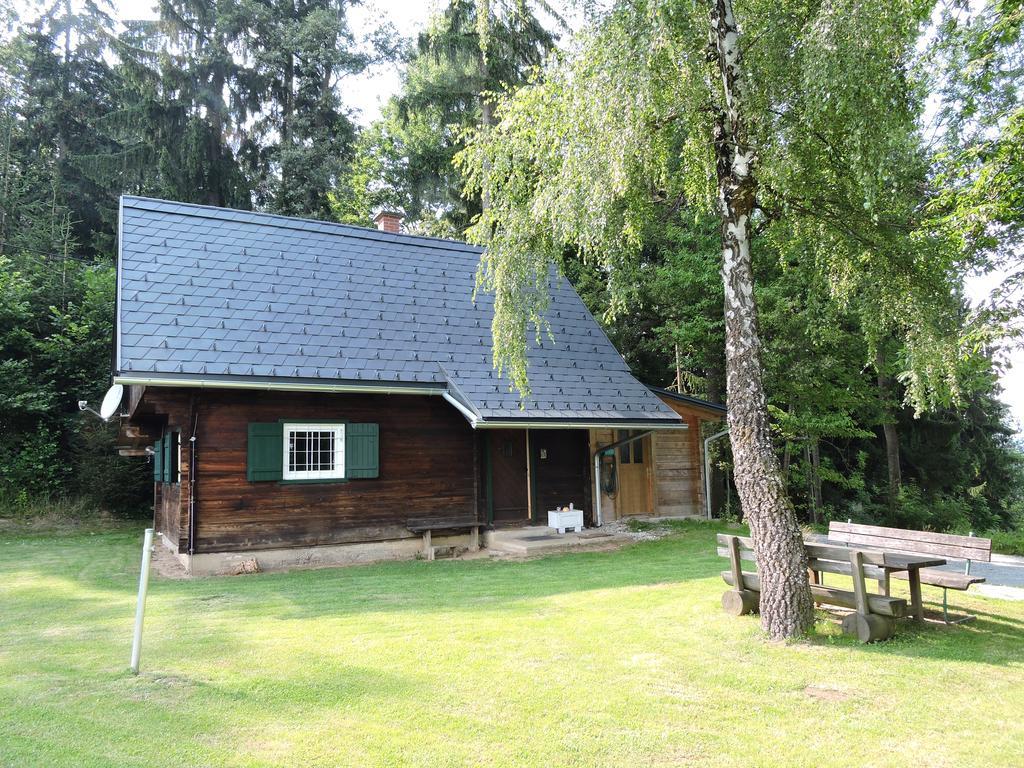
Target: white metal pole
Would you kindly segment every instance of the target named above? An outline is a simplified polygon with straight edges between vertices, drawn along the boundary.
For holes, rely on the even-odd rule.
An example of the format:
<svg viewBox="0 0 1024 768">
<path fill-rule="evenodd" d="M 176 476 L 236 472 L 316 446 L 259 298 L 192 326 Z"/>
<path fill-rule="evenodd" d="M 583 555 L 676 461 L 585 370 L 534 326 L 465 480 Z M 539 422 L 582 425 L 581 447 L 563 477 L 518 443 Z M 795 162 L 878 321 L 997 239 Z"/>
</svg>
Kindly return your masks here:
<svg viewBox="0 0 1024 768">
<path fill-rule="evenodd" d="M 600 452 L 594 456 L 595 495 L 595 521 L 596 527 L 602 527 L 603 523 L 601 501 L 600 466 Z"/>
<path fill-rule="evenodd" d="M 150 566 L 153 544 L 154 529 L 148 527 L 145 531 L 137 601 L 133 639 L 131 653 L 130 669 L 132 673 L 138 675 L 139 669 L 143 624 Z"/>
<path fill-rule="evenodd" d="M 710 444 L 729 433 L 728 427 L 704 440 L 704 468 L 705 496 L 706 516 L 707 520 L 712 520 L 712 513 L 710 496 L 711 490 L 711 468 L 709 450 Z"/>
</svg>

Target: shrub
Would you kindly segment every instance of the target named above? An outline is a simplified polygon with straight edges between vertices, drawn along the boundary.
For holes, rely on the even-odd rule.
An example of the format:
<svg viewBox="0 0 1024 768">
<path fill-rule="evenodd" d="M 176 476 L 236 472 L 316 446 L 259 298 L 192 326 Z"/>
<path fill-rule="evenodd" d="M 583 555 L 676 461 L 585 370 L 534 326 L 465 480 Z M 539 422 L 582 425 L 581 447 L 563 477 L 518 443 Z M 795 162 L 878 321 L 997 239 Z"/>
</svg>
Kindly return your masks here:
<svg viewBox="0 0 1024 768">
<path fill-rule="evenodd" d="M 1012 531 L 1000 531 L 988 532 L 981 535 L 992 539 L 993 543 L 993 551 L 1003 554 L 1020 556 L 1024 556 L 1024 530 L 1016 530 Z"/>
</svg>

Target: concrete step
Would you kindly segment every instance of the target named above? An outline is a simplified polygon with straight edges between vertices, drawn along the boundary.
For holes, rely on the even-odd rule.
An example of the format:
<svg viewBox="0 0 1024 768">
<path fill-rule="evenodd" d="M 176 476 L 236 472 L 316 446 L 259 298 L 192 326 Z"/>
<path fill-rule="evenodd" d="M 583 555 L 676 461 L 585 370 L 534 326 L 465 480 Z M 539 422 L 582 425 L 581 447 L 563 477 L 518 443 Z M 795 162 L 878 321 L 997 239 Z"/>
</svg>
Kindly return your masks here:
<svg viewBox="0 0 1024 768">
<path fill-rule="evenodd" d="M 485 532 L 483 538 L 484 546 L 493 553 L 526 556 L 539 554 L 590 548 L 600 548 L 632 541 L 631 537 L 590 529 L 579 533 L 571 532 L 559 534 L 552 529 L 540 526 L 514 529 L 501 529 Z"/>
</svg>

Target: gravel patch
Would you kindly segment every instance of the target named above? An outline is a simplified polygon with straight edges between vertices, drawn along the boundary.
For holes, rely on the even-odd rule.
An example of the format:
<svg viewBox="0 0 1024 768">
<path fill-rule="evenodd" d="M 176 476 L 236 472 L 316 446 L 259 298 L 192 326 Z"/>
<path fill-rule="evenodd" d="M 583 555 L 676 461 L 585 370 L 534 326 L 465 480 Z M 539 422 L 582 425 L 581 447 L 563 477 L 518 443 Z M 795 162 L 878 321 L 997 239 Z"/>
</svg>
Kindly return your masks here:
<svg viewBox="0 0 1024 768">
<path fill-rule="evenodd" d="M 635 541 L 651 541 L 661 539 L 674 532 L 666 526 L 656 526 L 642 530 L 632 530 L 627 521 L 621 520 L 606 523 L 601 526 L 600 530 L 612 535 L 629 537 Z"/>
</svg>

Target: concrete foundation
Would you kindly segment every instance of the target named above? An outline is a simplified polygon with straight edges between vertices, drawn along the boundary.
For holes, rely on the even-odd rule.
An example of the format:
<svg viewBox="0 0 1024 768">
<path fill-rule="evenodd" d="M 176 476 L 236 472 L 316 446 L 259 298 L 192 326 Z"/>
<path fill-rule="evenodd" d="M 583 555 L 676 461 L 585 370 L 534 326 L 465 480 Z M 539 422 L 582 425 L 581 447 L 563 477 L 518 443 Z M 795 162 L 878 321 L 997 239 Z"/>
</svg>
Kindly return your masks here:
<svg viewBox="0 0 1024 768">
<path fill-rule="evenodd" d="M 396 560 L 408 560 L 424 556 L 422 537 L 417 536 L 383 541 L 214 553 L 200 553 L 192 556 L 176 552 L 172 543 L 160 534 L 160 540 L 190 576 L 234 575 L 259 571 L 283 571 L 292 569 L 346 566 Z M 467 553 L 471 543 L 469 534 L 433 537 L 431 544 L 442 556 L 451 548 L 469 557 L 528 557 L 572 551 L 613 548 L 634 541 L 634 537 L 615 530 L 613 526 L 603 529 L 588 529 L 578 533 L 559 534 L 551 528 L 540 526 L 484 531 L 481 537 L 484 549 L 474 554 Z"/>
<path fill-rule="evenodd" d="M 200 553 L 191 556 L 181 553 L 174 554 L 191 576 L 231 575 L 251 571 L 251 564 L 254 559 L 260 571 L 282 571 L 300 568 L 311 568 L 356 565 L 393 560 L 413 559 L 423 554 L 423 540 L 419 537 L 384 541 L 307 547 L 254 550 L 242 552 Z M 433 547 L 443 553 L 446 548 L 468 549 L 471 538 L 467 535 L 435 536 L 432 542 Z M 173 552 L 173 548 L 162 535 L 161 540 Z"/>
</svg>

